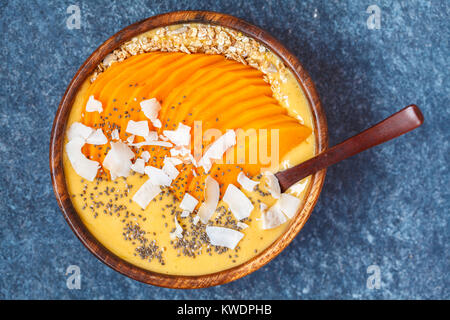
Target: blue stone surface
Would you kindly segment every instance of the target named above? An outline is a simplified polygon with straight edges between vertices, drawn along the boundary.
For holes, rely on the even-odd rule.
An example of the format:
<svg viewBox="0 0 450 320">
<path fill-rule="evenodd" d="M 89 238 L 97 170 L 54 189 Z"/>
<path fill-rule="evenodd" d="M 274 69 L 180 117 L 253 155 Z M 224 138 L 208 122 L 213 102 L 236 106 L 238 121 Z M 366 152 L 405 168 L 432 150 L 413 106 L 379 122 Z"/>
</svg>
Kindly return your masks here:
<svg viewBox="0 0 450 320">
<path fill-rule="evenodd" d="M 449 66 L 449 1 L 274 1 L 201 1 L 197 0 L 143 1 L 39 1 L 1 0 L 0 5 L 0 33 L 2 41 L 0 58 L 0 299 L 217 299 L 449 299 L 450 240 L 449 235 L 450 195 L 449 166 L 450 109 Z M 172 290 L 145 285 L 123 276 L 104 265 L 85 249 L 65 222 L 53 195 L 48 164 L 48 146 L 53 118 L 62 95 L 75 72 L 92 51 L 114 33 L 134 22 L 153 15 L 179 9 L 203 9 L 229 13 L 262 27 L 279 39 L 298 57 L 315 82 L 328 118 L 331 146 L 381 120 L 408 104 L 415 103 L 423 110 L 425 121 L 423 127 L 398 139 L 347 160 L 329 169 L 323 191 L 311 217 L 296 239 L 272 262 L 245 278 L 222 286 L 198 290 Z M 66 285 L 66 270 L 69 265 L 78 265 L 81 270 L 81 290 L 69 290 Z M 70 30 L 66 27 L 67 7 L 75 3 L 81 8 L 81 28 Z M 370 15 L 365 9 L 375 3 L 381 10 L 381 29 L 369 30 L 366 22 Z M 369 289 L 366 285 L 371 264 L 380 267 L 381 289 Z"/>
</svg>

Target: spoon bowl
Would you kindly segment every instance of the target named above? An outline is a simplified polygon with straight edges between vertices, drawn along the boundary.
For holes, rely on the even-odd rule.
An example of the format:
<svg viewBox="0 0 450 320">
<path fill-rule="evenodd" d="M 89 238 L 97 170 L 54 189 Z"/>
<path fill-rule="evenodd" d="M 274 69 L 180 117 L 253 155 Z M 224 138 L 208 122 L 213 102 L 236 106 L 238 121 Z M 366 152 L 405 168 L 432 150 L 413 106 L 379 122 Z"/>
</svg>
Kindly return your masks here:
<svg viewBox="0 0 450 320">
<path fill-rule="evenodd" d="M 290 186 L 299 181 L 316 172 L 326 168 L 356 154 L 400 136 L 421 126 L 424 120 L 423 114 L 416 105 L 410 105 L 370 128 L 354 136 L 335 146 L 312 158 L 298 165 L 278 173 L 276 175 L 280 184 L 282 192 L 286 191 Z"/>
<path fill-rule="evenodd" d="M 50 143 L 50 169 L 55 196 L 65 218 L 70 227 L 86 248 L 100 260 L 113 269 L 133 279 L 152 285 L 173 288 L 203 288 L 223 284 L 238 279 L 259 269 L 277 256 L 295 237 L 307 221 L 317 201 L 325 179 L 325 170 L 318 171 L 311 176 L 311 182 L 299 211 L 295 217 L 290 220 L 287 231 L 262 252 L 244 263 L 232 268 L 219 272 L 197 276 L 187 276 L 169 275 L 150 271 L 136 266 L 119 257 L 107 249 L 90 233 L 73 206 L 66 184 L 63 167 L 63 144 L 67 120 L 76 95 L 84 82 L 92 73 L 98 64 L 110 53 L 124 43 L 141 34 L 156 28 L 185 23 L 201 23 L 217 25 L 236 30 L 260 42 L 277 55 L 292 72 L 302 89 L 308 101 L 314 122 L 315 148 L 317 154 L 324 152 L 328 145 L 328 138 L 326 118 L 313 82 L 296 57 L 267 32 L 251 24 L 230 15 L 206 11 L 178 11 L 151 17 L 147 19 L 133 24 L 115 34 L 94 51 L 77 72 L 68 87 L 61 101 L 54 119 Z"/>
</svg>

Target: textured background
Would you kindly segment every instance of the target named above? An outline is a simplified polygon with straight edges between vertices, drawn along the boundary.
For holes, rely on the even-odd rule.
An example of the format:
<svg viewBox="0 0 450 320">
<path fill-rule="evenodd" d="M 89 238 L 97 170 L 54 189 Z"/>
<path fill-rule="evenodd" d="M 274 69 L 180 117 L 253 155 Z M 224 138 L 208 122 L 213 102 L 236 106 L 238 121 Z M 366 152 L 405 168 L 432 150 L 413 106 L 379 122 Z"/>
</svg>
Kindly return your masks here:
<svg viewBox="0 0 450 320">
<path fill-rule="evenodd" d="M 449 119 L 449 5 L 448 1 L 214 1 L 75 1 L 36 1 L 0 0 L 0 33 L 2 41 L 0 58 L 0 298 L 10 298 L 177 299 L 251 299 L 319 299 L 347 298 L 351 299 L 450 298 L 449 227 Z M 85 249 L 66 224 L 57 206 L 52 190 L 48 166 L 48 145 L 53 117 L 67 85 L 78 68 L 94 49 L 110 36 L 131 23 L 153 15 L 179 9 L 204 9 L 225 12 L 245 19 L 269 31 L 297 55 L 314 80 L 327 114 L 331 144 L 337 143 L 411 103 L 419 104 L 425 115 L 425 125 L 414 132 L 348 160 L 329 169 L 324 188 L 313 215 L 299 235 L 280 256 L 260 270 L 242 279 L 226 285 L 202 290 L 170 290 L 144 285 L 123 276 L 105 266 Z M 67 290 L 65 271 L 70 264 L 81 266 L 82 290 Z M 80 30 L 67 30 L 67 7 L 72 4 L 80 5 L 82 21 Z M 369 16 L 365 8 L 376 3 L 381 9 L 381 30 L 369 30 L 365 22 Z M 381 269 L 381 290 L 371 290 L 366 287 L 367 269 L 373 263 Z"/>
</svg>

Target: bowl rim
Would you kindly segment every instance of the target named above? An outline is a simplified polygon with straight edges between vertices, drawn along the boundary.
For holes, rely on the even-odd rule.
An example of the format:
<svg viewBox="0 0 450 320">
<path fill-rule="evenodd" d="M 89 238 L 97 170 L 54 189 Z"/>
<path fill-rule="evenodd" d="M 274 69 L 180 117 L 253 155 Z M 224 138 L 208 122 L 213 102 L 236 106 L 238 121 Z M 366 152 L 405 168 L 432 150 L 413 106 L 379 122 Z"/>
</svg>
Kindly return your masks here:
<svg viewBox="0 0 450 320">
<path fill-rule="evenodd" d="M 49 158 L 52 183 L 56 199 L 65 219 L 75 234 L 87 249 L 103 263 L 122 274 L 135 280 L 145 283 L 168 288 L 203 288 L 227 283 L 236 280 L 257 270 L 265 265 L 277 256 L 295 237 L 307 221 L 319 197 L 325 179 L 326 169 L 312 175 L 308 196 L 304 199 L 302 210 L 290 222 L 288 229 L 268 247 L 256 256 L 245 262 L 232 268 L 210 274 L 194 276 L 170 275 L 153 272 L 134 265 L 119 257 L 107 249 L 90 233 L 73 206 L 66 185 L 62 161 L 64 136 L 67 120 L 75 97 L 80 87 L 104 57 L 125 42 L 130 40 L 134 37 L 155 28 L 184 23 L 201 23 L 221 26 L 237 30 L 262 43 L 278 56 L 291 71 L 302 88 L 311 108 L 315 127 L 316 153 L 322 152 L 328 148 L 328 134 L 326 118 L 314 85 L 309 75 L 295 56 L 267 32 L 239 18 L 226 14 L 209 11 L 175 11 L 153 16 L 130 25 L 113 35 L 96 49 L 86 60 L 72 79 L 61 100 L 55 116 L 51 133 Z"/>
</svg>

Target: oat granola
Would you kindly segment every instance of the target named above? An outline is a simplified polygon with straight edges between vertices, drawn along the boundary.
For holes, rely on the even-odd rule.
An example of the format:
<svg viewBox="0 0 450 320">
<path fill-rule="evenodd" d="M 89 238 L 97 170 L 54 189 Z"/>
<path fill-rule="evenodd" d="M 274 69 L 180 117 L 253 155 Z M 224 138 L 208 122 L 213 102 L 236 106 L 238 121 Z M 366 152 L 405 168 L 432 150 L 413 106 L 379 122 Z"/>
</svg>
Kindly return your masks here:
<svg viewBox="0 0 450 320">
<path fill-rule="evenodd" d="M 91 83 L 113 63 L 122 61 L 131 56 L 153 51 L 195 53 L 216 54 L 220 54 L 228 58 L 253 67 L 264 73 L 264 80 L 270 84 L 275 98 L 281 101 L 286 99 L 281 94 L 280 85 L 280 81 L 285 82 L 287 69 L 279 58 L 278 58 L 263 45 L 257 41 L 244 35 L 240 32 L 224 27 L 205 24 L 185 24 L 159 28 L 149 32 L 142 34 L 123 44 L 120 48 L 115 50 L 110 54 L 98 65 L 91 78 Z"/>
</svg>

